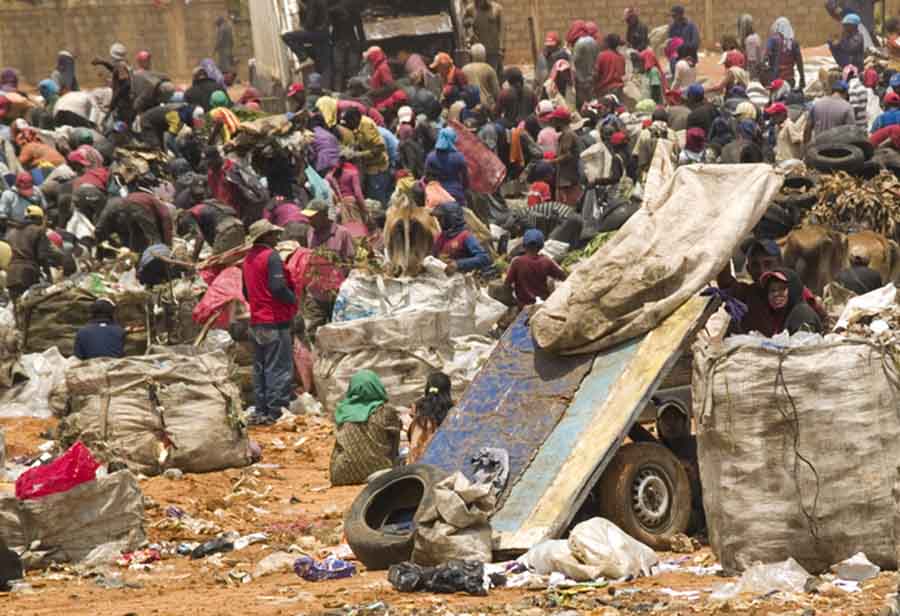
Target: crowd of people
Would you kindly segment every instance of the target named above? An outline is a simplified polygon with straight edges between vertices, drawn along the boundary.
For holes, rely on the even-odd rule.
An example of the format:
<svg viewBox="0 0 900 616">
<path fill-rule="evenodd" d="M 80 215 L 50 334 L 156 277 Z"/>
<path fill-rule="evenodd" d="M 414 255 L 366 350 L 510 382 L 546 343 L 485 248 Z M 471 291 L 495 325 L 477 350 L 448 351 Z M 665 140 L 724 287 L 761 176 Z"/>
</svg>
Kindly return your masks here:
<svg viewBox="0 0 900 616">
<path fill-rule="evenodd" d="M 235 86 L 230 25 L 220 22 L 215 57 L 202 60 L 185 89 L 154 69 L 151 51 L 141 50 L 132 59 L 120 42 L 91 63 L 108 71 L 108 87 L 90 91 L 80 88 L 75 56 L 63 50 L 34 95 L 21 89 L 16 69 L 0 71 L 0 221 L 6 233 L 0 252 L 10 297 L 15 300 L 56 271 L 66 277 L 84 268 L 84 258 L 116 257 L 124 249 L 141 256 L 137 276 L 148 287 L 193 271 L 200 258 L 250 246 L 242 265 L 255 357 L 255 423 L 274 423 L 294 394 L 293 334 L 314 348 L 316 330 L 330 320 L 339 287 L 354 266 L 361 246 L 371 255 L 383 254 L 388 207 L 428 208 L 436 229 L 432 253 L 446 263 L 446 274 L 475 273 L 514 309 L 546 299 L 566 273 L 543 249 L 551 240 L 568 251 L 583 248 L 600 232 L 616 229 L 640 203 L 642 187 L 656 155 L 671 156 L 672 164 L 780 162 L 801 157 L 815 136 L 841 125 L 871 130 L 872 144 L 900 149 L 900 48 L 898 19 L 888 19 L 883 47 L 874 36 L 871 16 L 831 2 L 828 9 L 841 22 L 842 37 L 829 45 L 838 66 L 807 85 L 801 46 L 786 16 L 759 33 L 751 15 L 741 15 L 734 33 L 721 39 L 723 78 L 707 84 L 697 75 L 701 32 L 682 6 L 673 6 L 669 25 L 651 29 L 634 7 L 604 34 L 594 22 L 575 20 L 564 36 L 548 31 L 532 81 L 517 67 L 504 65 L 502 11 L 497 3 L 476 0 L 465 15 L 475 37 L 462 66 L 448 50 L 424 56 L 413 50 L 364 49 L 358 72 L 334 35 L 357 26 L 323 0 L 307 2 L 303 33 L 285 42 L 314 48 L 315 69 L 286 89 L 284 132 L 300 134 L 299 147 L 270 147 L 247 157 L 234 146 L 245 117 L 262 117 L 263 98 L 257 88 Z M 719 287 L 733 291 L 750 309 L 744 327 L 770 335 L 788 329 L 821 327 L 819 304 L 781 264 L 778 245 L 764 238 L 749 247 L 752 285 L 722 275 Z M 99 301 L 91 324 L 79 334 L 75 353 L 81 358 L 122 355 L 124 330 L 115 324 L 113 305 Z M 342 423 L 368 419 L 386 393 L 375 375 L 355 378 L 341 409 Z M 422 404 L 432 411 L 414 424 L 418 451 L 447 411 L 449 385 L 437 375 Z M 275 248 L 280 240 L 292 240 L 313 253 L 307 283 L 300 285 Z M 472 189 L 488 153 L 505 168 L 505 183 L 490 195 Z M 157 157 L 154 169 L 134 171 L 130 151 Z M 192 252 L 176 254 L 176 239 L 194 240 Z M 433 389 L 441 391 L 440 405 L 428 401 Z M 867 59 L 880 53 L 885 61 L 879 64 Z"/>
</svg>

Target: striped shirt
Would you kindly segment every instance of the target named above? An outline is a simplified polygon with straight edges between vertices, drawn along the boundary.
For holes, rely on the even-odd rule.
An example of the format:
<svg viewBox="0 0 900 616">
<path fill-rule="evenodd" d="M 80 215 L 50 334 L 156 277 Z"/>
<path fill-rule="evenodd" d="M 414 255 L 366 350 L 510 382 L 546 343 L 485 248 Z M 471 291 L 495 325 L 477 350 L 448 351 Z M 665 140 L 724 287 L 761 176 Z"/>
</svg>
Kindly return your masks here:
<svg viewBox="0 0 900 616">
<path fill-rule="evenodd" d="M 853 109 L 856 126 L 865 130 L 868 130 L 868 125 L 867 110 L 869 98 L 869 89 L 857 78 L 852 78 L 849 84 L 849 101 Z"/>
<path fill-rule="evenodd" d="M 573 207 L 557 202 L 550 201 L 537 204 L 531 207 L 509 207 L 515 221 L 522 223 L 525 228 L 535 228 L 540 230 L 546 235 L 550 234 L 560 223 L 577 214 Z"/>
</svg>

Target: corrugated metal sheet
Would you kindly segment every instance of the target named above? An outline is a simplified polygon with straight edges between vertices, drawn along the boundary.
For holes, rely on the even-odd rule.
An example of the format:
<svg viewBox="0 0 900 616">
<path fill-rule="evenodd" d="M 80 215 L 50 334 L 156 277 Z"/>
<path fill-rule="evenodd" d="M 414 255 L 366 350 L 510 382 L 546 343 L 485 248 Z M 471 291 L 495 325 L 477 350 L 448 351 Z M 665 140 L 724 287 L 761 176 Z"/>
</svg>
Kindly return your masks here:
<svg viewBox="0 0 900 616">
<path fill-rule="evenodd" d="M 453 32 L 453 23 L 449 14 L 442 14 L 379 19 L 363 23 L 363 28 L 367 41 L 383 40 L 400 37 L 412 37 L 436 34 L 445 34 Z"/>
</svg>

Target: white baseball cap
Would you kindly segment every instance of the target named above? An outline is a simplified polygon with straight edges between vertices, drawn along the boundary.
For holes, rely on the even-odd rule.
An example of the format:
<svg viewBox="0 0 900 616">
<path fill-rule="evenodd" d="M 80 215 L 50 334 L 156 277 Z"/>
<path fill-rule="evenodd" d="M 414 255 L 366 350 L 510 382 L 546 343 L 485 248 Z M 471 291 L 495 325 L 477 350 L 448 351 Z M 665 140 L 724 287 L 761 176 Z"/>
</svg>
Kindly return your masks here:
<svg viewBox="0 0 900 616">
<path fill-rule="evenodd" d="M 404 106 L 399 108 L 397 116 L 400 123 L 410 123 L 413 121 L 414 115 L 412 108 L 409 106 Z"/>
</svg>

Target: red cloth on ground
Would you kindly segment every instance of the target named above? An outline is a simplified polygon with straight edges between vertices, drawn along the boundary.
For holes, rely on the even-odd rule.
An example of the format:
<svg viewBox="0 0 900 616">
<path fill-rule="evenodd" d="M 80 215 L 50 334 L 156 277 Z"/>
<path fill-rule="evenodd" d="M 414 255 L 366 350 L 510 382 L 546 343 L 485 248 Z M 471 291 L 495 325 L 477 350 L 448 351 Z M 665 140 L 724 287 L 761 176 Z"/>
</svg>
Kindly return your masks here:
<svg viewBox="0 0 900 616">
<path fill-rule="evenodd" d="M 240 267 L 234 266 L 225 269 L 212 281 L 202 299 L 195 307 L 192 313 L 192 318 L 195 323 L 203 325 L 213 315 L 221 311 L 221 315 L 215 320 L 214 326 L 219 329 L 227 329 L 233 317 L 235 306 L 242 305 L 250 309 L 243 295 L 243 277 Z"/>
</svg>

